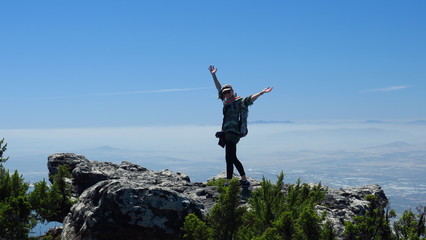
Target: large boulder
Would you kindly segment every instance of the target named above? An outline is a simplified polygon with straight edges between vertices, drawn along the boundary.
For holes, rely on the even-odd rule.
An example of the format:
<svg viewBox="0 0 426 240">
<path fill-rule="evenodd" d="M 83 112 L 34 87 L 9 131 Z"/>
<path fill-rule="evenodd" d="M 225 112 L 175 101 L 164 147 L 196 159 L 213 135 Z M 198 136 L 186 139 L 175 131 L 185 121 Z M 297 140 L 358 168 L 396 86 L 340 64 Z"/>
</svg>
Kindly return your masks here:
<svg viewBox="0 0 426 240">
<path fill-rule="evenodd" d="M 69 215 L 65 218 L 64 227 L 62 234 L 62 239 L 101 239 L 105 240 L 128 239 L 177 239 L 180 234 L 180 230 L 185 216 L 189 213 L 195 213 L 199 216 L 204 208 L 203 204 L 184 193 L 180 193 L 166 187 L 147 186 L 145 183 L 130 181 L 124 179 L 102 181 L 89 188 L 81 195 L 78 203 L 73 206 Z"/>
<path fill-rule="evenodd" d="M 52 176 L 60 165 L 67 164 L 72 172 L 73 195 L 78 196 L 78 201 L 71 209 L 69 214 L 65 217 L 62 238 L 67 240 L 78 239 L 157 239 L 176 239 L 180 237 L 184 217 L 189 213 L 194 213 L 201 217 L 205 216 L 210 208 L 214 203 L 214 198 L 217 194 L 214 187 L 207 186 L 203 183 L 191 183 L 189 177 L 182 173 L 175 173 L 168 170 L 158 171 L 153 171 L 128 162 L 123 162 L 119 165 L 107 162 L 89 161 L 82 156 L 71 154 L 55 154 L 49 157 L 48 167 Z"/>
</svg>

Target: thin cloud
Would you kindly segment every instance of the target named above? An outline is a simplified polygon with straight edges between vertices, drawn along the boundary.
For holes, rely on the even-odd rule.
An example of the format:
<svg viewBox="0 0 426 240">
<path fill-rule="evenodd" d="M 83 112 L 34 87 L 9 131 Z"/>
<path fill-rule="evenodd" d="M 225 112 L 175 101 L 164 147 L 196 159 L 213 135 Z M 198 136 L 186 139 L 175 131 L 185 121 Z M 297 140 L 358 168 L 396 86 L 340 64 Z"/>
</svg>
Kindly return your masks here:
<svg viewBox="0 0 426 240">
<path fill-rule="evenodd" d="M 70 95 L 53 96 L 41 98 L 43 99 L 47 99 L 51 100 L 62 99 L 72 98 L 83 97 L 95 97 L 116 96 L 137 95 L 147 94 L 158 93 L 165 93 L 191 91 L 195 91 L 207 89 L 211 89 L 213 87 L 202 87 L 198 88 L 183 88 L 167 89 L 145 90 L 141 91 L 137 91 L 115 92 L 93 93 Z"/>
<path fill-rule="evenodd" d="M 136 95 L 154 93 L 165 93 L 174 92 L 191 91 L 195 91 L 199 90 L 208 89 L 205 87 L 203 88 L 187 88 L 167 89 L 161 89 L 153 90 L 135 91 L 119 92 L 99 93 L 88 94 L 85 96 L 110 96 L 129 95 Z"/>
<path fill-rule="evenodd" d="M 384 88 L 376 89 L 368 89 L 361 91 L 361 93 L 365 93 L 382 92 L 387 92 L 396 91 L 412 87 L 408 85 L 402 85 L 400 86 L 393 86 Z"/>
</svg>

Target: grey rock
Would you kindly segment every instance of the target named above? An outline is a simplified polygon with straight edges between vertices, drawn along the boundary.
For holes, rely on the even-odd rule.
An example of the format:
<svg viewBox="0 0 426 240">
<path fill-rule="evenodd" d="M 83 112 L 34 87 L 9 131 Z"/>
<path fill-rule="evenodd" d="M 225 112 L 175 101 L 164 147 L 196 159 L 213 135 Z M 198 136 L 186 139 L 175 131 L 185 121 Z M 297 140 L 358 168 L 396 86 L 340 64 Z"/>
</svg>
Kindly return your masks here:
<svg viewBox="0 0 426 240">
<path fill-rule="evenodd" d="M 88 162 L 88 161 L 84 156 L 71 153 L 57 153 L 59 154 L 54 154 L 49 156 L 48 159 L 48 164 L 47 164 L 49 172 L 48 176 L 51 183 L 53 180 L 53 176 L 57 174 L 58 172 L 58 167 L 61 165 L 68 165 L 71 171 L 79 164 L 84 162 Z"/>
<path fill-rule="evenodd" d="M 145 183 L 129 181 L 125 179 L 104 180 L 87 189 L 80 197 L 79 202 L 72 207 L 70 214 L 66 217 L 62 234 L 62 239 L 176 239 L 180 234 L 180 230 L 185 216 L 189 213 L 194 213 L 201 216 L 201 211 L 204 207 L 202 203 L 191 198 L 186 194 L 177 192 L 165 187 L 147 186 Z"/>
<path fill-rule="evenodd" d="M 214 203 L 214 198 L 217 194 L 214 186 L 207 186 L 203 183 L 191 183 L 189 177 L 182 173 L 175 173 L 166 169 L 162 171 L 153 171 L 128 162 L 123 162 L 119 165 L 107 162 L 89 161 L 82 156 L 71 154 L 54 154 L 49 157 L 49 171 L 53 175 L 61 164 L 68 164 L 72 173 L 72 182 L 74 194 L 79 200 L 70 210 L 64 221 L 64 225 L 61 238 L 69 240 L 78 239 L 157 239 L 176 239 L 180 237 L 184 218 L 188 213 L 194 213 L 202 219 Z"/>
<path fill-rule="evenodd" d="M 384 208 L 387 204 L 388 200 L 382 188 L 378 185 L 374 184 L 360 187 L 331 189 L 328 189 L 325 199 L 320 205 L 316 206 L 318 213 L 321 214 L 325 212 L 327 220 L 332 222 L 335 230 L 340 237 L 344 230 L 344 222 L 353 221 L 353 217 L 364 214 L 368 207 L 369 203 L 365 198 L 368 195 L 374 195 L 378 197 L 380 206 Z"/>
</svg>

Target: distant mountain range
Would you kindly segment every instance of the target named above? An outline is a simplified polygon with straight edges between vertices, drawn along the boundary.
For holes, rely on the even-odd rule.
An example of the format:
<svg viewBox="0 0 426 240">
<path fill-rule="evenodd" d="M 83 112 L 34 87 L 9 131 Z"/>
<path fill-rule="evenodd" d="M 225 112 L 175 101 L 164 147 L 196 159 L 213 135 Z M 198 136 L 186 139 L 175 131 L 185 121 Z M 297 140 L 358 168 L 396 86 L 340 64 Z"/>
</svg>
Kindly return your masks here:
<svg viewBox="0 0 426 240">
<path fill-rule="evenodd" d="M 395 121 L 391 121 L 373 120 L 366 120 L 365 123 L 382 124 L 405 124 L 422 125 L 426 125 L 426 120 L 422 120 L 408 121 L 397 122 Z"/>
<path fill-rule="evenodd" d="M 366 120 L 364 121 L 358 121 L 358 123 L 377 124 L 392 124 L 421 125 L 426 125 L 426 120 L 403 121 L 393 121 L 373 120 Z M 312 123 L 319 123 L 323 124 L 328 123 L 336 123 L 333 121 L 328 122 L 326 121 L 317 122 L 315 121 L 307 122 L 305 121 L 301 122 L 289 120 L 257 120 L 253 121 L 249 121 L 250 124 L 283 124 Z M 343 124 L 346 121 L 342 121 Z"/>
<path fill-rule="evenodd" d="M 268 121 L 262 120 L 259 120 L 255 121 L 249 121 L 250 124 L 274 124 L 278 123 L 291 124 L 295 123 L 295 122 L 287 120 L 281 121 Z"/>
</svg>

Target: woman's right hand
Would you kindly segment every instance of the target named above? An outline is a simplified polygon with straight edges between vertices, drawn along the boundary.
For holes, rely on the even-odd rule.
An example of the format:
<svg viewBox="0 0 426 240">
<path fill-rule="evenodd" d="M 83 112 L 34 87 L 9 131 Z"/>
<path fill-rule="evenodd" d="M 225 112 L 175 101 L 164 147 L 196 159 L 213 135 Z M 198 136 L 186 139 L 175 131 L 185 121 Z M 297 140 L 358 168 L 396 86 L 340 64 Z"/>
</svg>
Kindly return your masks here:
<svg viewBox="0 0 426 240">
<path fill-rule="evenodd" d="M 214 65 L 210 65 L 209 68 L 208 68 L 211 73 L 211 74 L 215 74 L 217 70 L 217 68 L 214 68 Z"/>
</svg>

